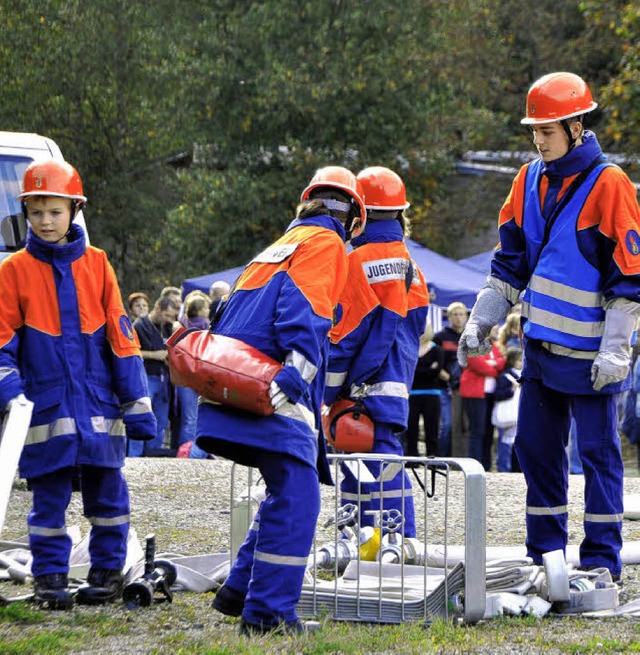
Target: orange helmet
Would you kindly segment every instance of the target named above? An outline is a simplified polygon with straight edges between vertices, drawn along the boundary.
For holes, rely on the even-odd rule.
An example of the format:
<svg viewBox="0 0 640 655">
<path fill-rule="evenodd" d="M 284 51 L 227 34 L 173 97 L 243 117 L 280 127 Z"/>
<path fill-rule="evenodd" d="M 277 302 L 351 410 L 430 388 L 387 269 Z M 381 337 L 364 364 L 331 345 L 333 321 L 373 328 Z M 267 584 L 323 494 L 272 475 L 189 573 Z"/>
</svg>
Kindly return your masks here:
<svg viewBox="0 0 640 655">
<path fill-rule="evenodd" d="M 302 192 L 301 197 L 301 201 L 305 201 L 309 199 L 315 189 L 323 188 L 336 188 L 348 194 L 354 201 L 358 209 L 359 215 L 354 217 L 350 226 L 349 232 L 351 237 L 358 236 L 364 229 L 366 221 L 366 209 L 363 197 L 362 185 L 353 173 L 345 167 L 339 166 L 328 166 L 317 170 L 307 186 Z"/>
<path fill-rule="evenodd" d="M 391 211 L 402 211 L 410 206 L 406 199 L 406 189 L 401 177 L 389 168 L 378 166 L 364 168 L 356 177 L 361 183 L 365 198 L 366 208 L 370 210 Z"/>
<path fill-rule="evenodd" d="M 371 452 L 373 446 L 375 427 L 371 416 L 360 400 L 356 401 L 348 399 L 338 398 L 332 405 L 328 416 L 323 418 L 323 426 L 326 440 L 336 450 L 347 452 Z"/>
<path fill-rule="evenodd" d="M 30 164 L 25 171 L 23 179 L 23 187 L 18 199 L 22 200 L 31 196 L 55 196 L 73 199 L 79 203 L 84 203 L 87 199 L 83 193 L 81 178 L 75 168 L 64 161 L 51 159 L 42 161 L 36 161 Z"/>
<path fill-rule="evenodd" d="M 594 110 L 597 106 L 593 99 L 589 88 L 582 78 L 575 74 L 566 72 L 557 72 L 540 77 L 530 88 L 527 96 L 526 117 L 521 120 L 521 124 L 532 125 L 561 121 L 565 119 L 581 115 Z"/>
</svg>

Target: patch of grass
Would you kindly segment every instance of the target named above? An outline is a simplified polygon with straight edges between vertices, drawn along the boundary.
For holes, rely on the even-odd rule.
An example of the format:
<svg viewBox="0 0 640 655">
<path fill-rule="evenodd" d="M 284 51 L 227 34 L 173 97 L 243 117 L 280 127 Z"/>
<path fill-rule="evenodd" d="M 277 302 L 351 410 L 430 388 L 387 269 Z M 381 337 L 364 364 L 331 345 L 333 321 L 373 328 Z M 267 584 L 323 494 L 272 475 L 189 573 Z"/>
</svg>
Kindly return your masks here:
<svg viewBox="0 0 640 655">
<path fill-rule="evenodd" d="M 11 641 L 0 638 L 0 654 L 5 655 L 57 655 L 76 649 L 83 649 L 86 645 L 86 636 L 68 629 L 60 629 L 56 630 L 50 630 L 33 636 L 16 639 Z"/>
<path fill-rule="evenodd" d="M 0 623 L 5 622 L 14 624 L 19 623 L 27 624 L 40 623 L 43 619 L 45 615 L 41 612 L 31 609 L 31 606 L 26 602 L 16 602 L 0 608 Z"/>
</svg>

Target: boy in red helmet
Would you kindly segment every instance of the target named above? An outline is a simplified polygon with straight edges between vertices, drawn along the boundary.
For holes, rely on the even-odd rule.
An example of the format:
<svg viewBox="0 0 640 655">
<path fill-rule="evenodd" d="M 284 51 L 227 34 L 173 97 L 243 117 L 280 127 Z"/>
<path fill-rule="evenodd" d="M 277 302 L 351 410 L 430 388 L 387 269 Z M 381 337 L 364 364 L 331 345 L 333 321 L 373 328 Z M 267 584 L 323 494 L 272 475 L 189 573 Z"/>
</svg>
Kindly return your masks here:
<svg viewBox="0 0 640 655">
<path fill-rule="evenodd" d="M 467 357 L 487 352 L 491 327 L 500 322 L 524 290 L 522 318 L 524 357 L 515 450 L 527 483 L 526 523 L 528 555 L 539 565 L 545 552 L 566 548 L 568 512 L 568 459 L 566 454 L 571 416 L 576 419 L 578 448 L 585 475 L 584 538 L 579 548 L 582 568 L 608 567 L 615 580 L 622 573 L 623 463 L 617 425 L 616 395 L 630 387 L 629 373 L 631 349 L 640 310 L 640 215 L 634 186 L 623 171 L 606 160 L 594 133 L 584 130 L 584 116 L 597 106 L 585 81 L 573 73 L 556 72 L 537 79 L 528 92 L 524 125 L 530 125 L 539 158 L 520 168 L 499 217 L 500 244 L 495 253 L 488 282 L 479 295 L 459 343 L 458 355 L 461 365 L 466 365 Z"/>
<path fill-rule="evenodd" d="M 78 590 L 77 603 L 100 604 L 118 599 L 122 591 L 130 512 L 128 490 L 122 471 L 127 437 L 146 440 L 156 433 L 137 339 L 124 309 L 115 273 L 102 250 L 87 245 L 84 230 L 74 220 L 86 200 L 78 173 L 70 164 L 57 160 L 34 162 L 25 170 L 21 199 L 28 224 L 26 247 L 0 263 L 0 409 L 27 396 L 35 405 L 20 463 L 20 475 L 30 481 L 34 502 L 28 520 L 35 602 L 47 609 L 69 609 L 74 601 L 67 584 L 71 543 L 65 524 L 65 513 L 71 497 L 73 478 L 79 468 L 84 512 L 91 525 L 89 548 L 91 566 L 86 584 Z"/>
</svg>

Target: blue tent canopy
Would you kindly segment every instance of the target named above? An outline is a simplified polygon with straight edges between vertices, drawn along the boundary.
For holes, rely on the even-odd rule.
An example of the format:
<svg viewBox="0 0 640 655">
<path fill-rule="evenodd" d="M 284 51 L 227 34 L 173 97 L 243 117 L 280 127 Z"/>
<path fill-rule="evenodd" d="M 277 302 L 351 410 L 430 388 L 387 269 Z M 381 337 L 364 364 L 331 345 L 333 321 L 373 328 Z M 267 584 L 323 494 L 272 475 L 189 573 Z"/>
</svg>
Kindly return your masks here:
<svg viewBox="0 0 640 655">
<path fill-rule="evenodd" d="M 484 285 L 487 276 L 480 272 L 433 251 L 410 239 L 406 239 L 406 243 L 412 258 L 419 266 L 428 282 L 433 285 L 436 293 L 436 304 L 445 307 L 455 301 L 463 302 L 468 308 L 473 307 L 477 294 Z M 207 293 L 212 283 L 218 280 L 223 280 L 232 285 L 245 267 L 241 266 L 183 280 L 182 288 L 184 295 L 195 289 L 199 289 Z"/>
<path fill-rule="evenodd" d="M 491 263 L 495 251 L 492 249 L 473 256 L 458 260 L 458 263 L 478 271 L 486 275 L 490 275 Z"/>
</svg>

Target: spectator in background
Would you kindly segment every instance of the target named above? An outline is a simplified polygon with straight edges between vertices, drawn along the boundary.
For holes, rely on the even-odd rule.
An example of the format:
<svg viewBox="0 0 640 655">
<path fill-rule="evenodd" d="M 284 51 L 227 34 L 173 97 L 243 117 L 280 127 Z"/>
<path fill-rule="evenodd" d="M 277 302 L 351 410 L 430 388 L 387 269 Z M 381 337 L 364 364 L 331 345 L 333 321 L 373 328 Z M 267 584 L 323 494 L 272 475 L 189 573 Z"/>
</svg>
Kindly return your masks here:
<svg viewBox="0 0 640 655">
<path fill-rule="evenodd" d="M 196 430 L 198 405 L 198 394 L 192 389 L 188 387 L 175 386 L 180 422 L 179 433 L 177 441 L 177 448 L 188 442 L 194 443 Z M 180 321 L 181 325 L 186 328 L 193 328 L 201 330 L 207 330 L 210 324 L 209 317 L 210 299 L 203 291 L 195 290 L 186 295 L 184 303 L 184 314 Z M 206 458 L 206 453 L 202 452 L 202 458 Z"/>
<path fill-rule="evenodd" d="M 507 349 L 505 355 L 506 359 L 504 371 L 497 378 L 494 398 L 496 404 L 511 399 L 517 392 L 519 396 L 519 381 L 522 368 L 522 348 L 512 346 Z M 512 454 L 517 426 L 517 408 L 514 413 L 514 419 L 512 425 L 496 425 L 498 432 L 498 439 L 496 463 L 498 472 L 512 472 Z"/>
<path fill-rule="evenodd" d="M 160 294 L 160 298 L 169 298 L 175 301 L 180 306 L 182 303 L 182 292 L 180 288 L 173 286 L 165 286 L 162 290 Z"/>
<path fill-rule="evenodd" d="M 211 301 L 209 318 L 212 319 L 216 311 L 221 300 L 230 293 L 230 285 L 226 282 L 222 280 L 217 280 L 212 283 L 209 290 L 209 296 Z"/>
<path fill-rule="evenodd" d="M 508 348 L 513 347 L 521 348 L 520 321 L 520 314 L 512 312 L 510 312 L 507 316 L 503 325 L 499 328 L 498 335 L 498 343 L 502 350 L 505 354 Z"/>
<path fill-rule="evenodd" d="M 158 299 L 149 315 L 140 317 L 134 322 L 133 326 L 139 338 L 153 411 L 157 421 L 157 431 L 156 438 L 143 445 L 139 442 L 129 442 L 129 456 L 158 455 L 163 447 L 165 435 L 169 419 L 170 387 L 168 363 L 168 354 L 166 343 L 173 330 L 173 324 L 177 318 L 180 306 L 176 300 L 166 296 Z"/>
<path fill-rule="evenodd" d="M 491 471 L 490 446 L 488 457 L 485 443 L 487 404 L 486 395 L 488 390 L 493 394 L 497 377 L 504 367 L 506 359 L 494 341 L 488 354 L 468 358 L 468 364 L 462 373 L 460 381 L 460 395 L 463 407 L 469 422 L 469 432 L 468 457 L 474 458 L 482 464 L 486 471 Z"/>
<path fill-rule="evenodd" d="M 457 358 L 458 341 L 467 321 L 467 310 L 463 302 L 453 302 L 447 308 L 447 319 L 450 324 L 435 334 L 433 340 L 436 345 L 440 346 L 443 352 L 444 363 L 439 375 L 441 394 L 441 412 L 439 446 L 438 455 L 448 457 L 452 455 L 452 440 L 453 426 L 461 430 L 462 420 L 458 393 L 461 371 Z M 455 404 L 456 409 L 454 414 L 453 408 Z"/>
<path fill-rule="evenodd" d="M 443 366 L 444 358 L 442 348 L 433 342 L 433 328 L 428 322 L 426 328 L 420 339 L 418 358 L 409 399 L 409 411 L 408 426 L 404 436 L 404 455 L 409 456 L 420 456 L 418 445 L 419 439 L 419 423 L 422 416 L 424 428 L 426 456 L 435 456 L 438 452 L 438 447 L 440 416 L 440 398 L 441 392 L 439 374 Z"/>
<path fill-rule="evenodd" d="M 149 311 L 149 298 L 144 292 L 134 292 L 129 295 L 127 303 L 131 320 L 134 321 L 140 316 L 148 315 Z"/>
</svg>

